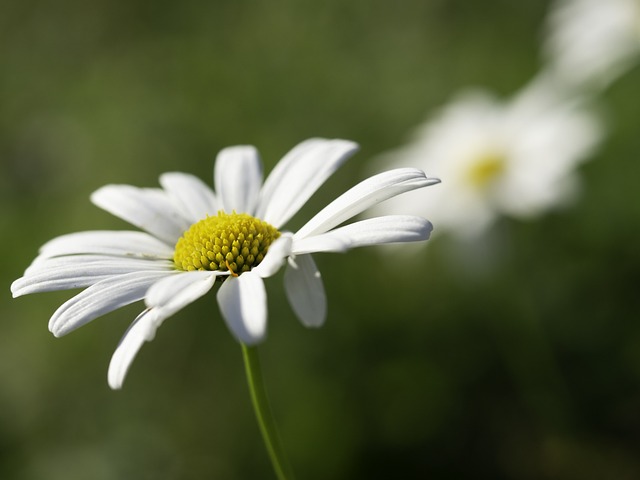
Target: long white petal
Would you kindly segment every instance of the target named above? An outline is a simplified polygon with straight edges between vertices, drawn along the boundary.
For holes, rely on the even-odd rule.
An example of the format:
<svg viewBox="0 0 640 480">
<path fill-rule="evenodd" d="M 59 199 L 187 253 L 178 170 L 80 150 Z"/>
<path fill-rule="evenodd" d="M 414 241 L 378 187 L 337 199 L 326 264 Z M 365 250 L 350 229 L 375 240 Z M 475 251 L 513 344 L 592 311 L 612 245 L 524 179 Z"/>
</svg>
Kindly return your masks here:
<svg viewBox="0 0 640 480">
<path fill-rule="evenodd" d="M 300 255 L 290 258 L 284 277 L 284 283 L 286 295 L 293 310 L 303 324 L 308 327 L 320 327 L 325 323 L 327 307 L 326 296 L 321 275 L 311 255 Z"/>
<path fill-rule="evenodd" d="M 310 139 L 294 147 L 275 167 L 265 182 L 256 216 L 279 228 L 289 220 L 330 176 L 358 149 L 358 145 L 354 142 L 343 140 Z"/>
<path fill-rule="evenodd" d="M 351 248 L 381 244 L 423 241 L 428 239 L 433 228 L 432 223 L 422 217 L 398 215 L 389 215 L 360 221 L 335 229 L 323 234 L 306 237 L 299 240 L 295 240 L 292 249 L 294 255 L 317 252 L 342 252 Z"/>
<path fill-rule="evenodd" d="M 289 233 L 285 233 L 270 245 L 267 253 L 261 263 L 256 267 L 252 269 L 252 272 L 258 274 L 260 277 L 265 278 L 275 275 L 283 265 L 286 258 L 291 254 L 292 240 L 292 235 Z"/>
<path fill-rule="evenodd" d="M 262 181 L 262 165 L 259 154 L 255 147 L 242 145 L 226 148 L 220 151 L 216 160 L 214 178 L 215 188 L 223 210 L 228 213 L 232 212 L 253 214 L 258 198 Z"/>
<path fill-rule="evenodd" d="M 325 232 L 378 203 L 405 192 L 439 183 L 438 179 L 426 177 L 422 171 L 411 168 L 402 168 L 381 173 L 365 180 L 353 187 L 329 204 L 304 225 L 293 237 L 299 239 Z"/>
<path fill-rule="evenodd" d="M 171 273 L 165 272 L 137 272 L 107 278 L 89 287 L 59 307 L 49 321 L 49 330 L 57 337 L 62 336 L 100 316 L 144 298 L 146 292 L 152 284 Z"/>
<path fill-rule="evenodd" d="M 122 338 L 112 357 L 108 372 L 108 383 L 112 389 L 120 389 L 127 373 L 135 357 L 144 343 L 153 340 L 157 330 L 166 319 L 188 304 L 210 291 L 218 272 L 209 272 L 197 271 L 176 274 L 156 282 L 148 291 L 145 300 L 147 304 L 153 305 L 140 314 L 132 324 Z"/>
<path fill-rule="evenodd" d="M 132 231 L 85 231 L 58 236 L 44 244 L 40 249 L 39 255 L 34 263 L 38 260 L 61 255 L 90 254 L 118 255 L 125 257 L 171 259 L 174 253 L 173 247 L 144 232 Z"/>
<path fill-rule="evenodd" d="M 141 347 L 145 342 L 150 341 L 155 337 L 155 333 L 161 322 L 158 316 L 158 311 L 154 309 L 146 309 L 137 317 L 125 333 L 119 343 L 111 359 L 108 371 L 108 383 L 111 389 L 117 390 L 121 388 L 127 373 L 134 359 Z"/>
<path fill-rule="evenodd" d="M 75 255 L 71 256 L 55 257 L 40 262 L 29 267 L 23 277 L 13 282 L 10 288 L 14 297 L 33 293 L 86 287 L 104 279 L 113 276 L 142 271 L 172 271 L 173 263 L 166 260 L 149 260 L 93 255 Z"/>
<path fill-rule="evenodd" d="M 76 254 L 72 255 L 57 256 L 48 258 L 42 258 L 37 262 L 31 264 L 26 270 L 24 276 L 32 275 L 52 268 L 56 268 L 66 266 L 81 266 L 84 264 L 95 264 L 99 266 L 112 266 L 129 265 L 134 270 L 163 269 L 173 268 L 174 264 L 173 260 L 163 259 L 151 259 L 110 255 L 94 254 Z"/>
<path fill-rule="evenodd" d="M 209 271 L 193 271 L 189 272 L 181 272 L 167 277 L 153 284 L 149 289 L 145 297 L 145 302 L 148 307 L 161 309 L 165 318 L 173 314 L 199 298 L 208 292 L 212 287 L 217 276 L 225 274 L 227 272 Z"/>
<path fill-rule="evenodd" d="M 228 277 L 218 291 L 217 298 L 221 313 L 233 335 L 241 342 L 248 345 L 256 344 L 264 338 L 266 333 L 267 311 L 267 305 L 266 292 L 262 278 L 252 272 L 246 272 L 236 277 Z"/>
<path fill-rule="evenodd" d="M 160 189 L 140 188 L 128 185 L 107 185 L 94 192 L 91 196 L 92 202 L 99 207 L 120 218 L 148 232 L 171 245 L 175 243 L 191 223 L 178 210 L 167 193 Z"/>
<path fill-rule="evenodd" d="M 193 223 L 205 218 L 208 215 L 215 215 L 219 209 L 218 202 L 214 193 L 211 188 L 200 179 L 192 175 L 179 172 L 164 173 L 160 177 L 160 183 L 163 187 L 180 207 L 186 217 Z"/>
</svg>

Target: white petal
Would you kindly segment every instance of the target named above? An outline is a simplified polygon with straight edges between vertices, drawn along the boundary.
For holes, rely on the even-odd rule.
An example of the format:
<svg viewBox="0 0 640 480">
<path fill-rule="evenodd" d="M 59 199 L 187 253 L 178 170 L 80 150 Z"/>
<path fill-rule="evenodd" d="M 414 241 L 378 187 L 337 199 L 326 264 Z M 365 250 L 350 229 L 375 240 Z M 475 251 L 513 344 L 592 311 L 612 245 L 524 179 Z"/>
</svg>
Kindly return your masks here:
<svg viewBox="0 0 640 480">
<path fill-rule="evenodd" d="M 320 327 L 325 323 L 327 307 L 326 297 L 322 280 L 321 275 L 311 255 L 300 255 L 298 256 L 289 258 L 289 263 L 285 271 L 284 280 L 285 291 L 290 304 L 295 313 L 303 324 L 308 327 Z"/>
<path fill-rule="evenodd" d="M 278 228 L 287 222 L 304 204 L 327 179 L 358 149 L 358 145 L 354 142 L 343 140 L 310 139 L 294 147 L 274 168 L 265 182 L 256 216 L 263 219 Z"/>
<path fill-rule="evenodd" d="M 294 235 L 295 240 L 316 234 L 323 233 L 376 204 L 395 196 L 408 191 L 439 183 L 439 179 L 427 178 L 422 171 L 411 168 L 402 168 L 389 171 L 376 175 L 365 180 L 350 189 L 328 205 L 317 214 Z"/>
<path fill-rule="evenodd" d="M 214 178 L 216 192 L 220 201 L 222 209 L 227 213 L 235 212 L 253 214 L 258 198 L 262 181 L 262 164 L 257 150 L 252 146 L 235 146 L 226 148 L 219 152 L 216 160 Z"/>
<path fill-rule="evenodd" d="M 283 265 L 285 260 L 291 253 L 292 239 L 292 235 L 288 233 L 285 233 L 269 246 L 267 253 L 261 263 L 256 267 L 252 269 L 252 272 L 258 274 L 260 277 L 265 278 L 275 275 Z"/>
<path fill-rule="evenodd" d="M 94 204 L 114 215 L 148 232 L 171 245 L 175 243 L 191 224 L 177 209 L 166 192 L 160 189 L 140 188 L 127 185 L 107 185 L 97 190 L 91 195 L 91 199 Z"/>
<path fill-rule="evenodd" d="M 39 257 L 38 261 L 31 264 L 26 270 L 24 276 L 40 273 L 49 269 L 70 266 L 81 266 L 84 264 L 90 264 L 99 267 L 109 268 L 111 266 L 129 266 L 134 270 L 173 269 L 174 263 L 172 260 L 162 259 L 150 259 L 109 255 L 93 254 L 77 254 L 43 258 Z"/>
<path fill-rule="evenodd" d="M 225 274 L 227 272 L 209 271 L 193 271 L 189 272 L 181 272 L 167 277 L 155 283 L 149 289 L 145 297 L 145 302 L 148 307 L 161 309 L 165 318 L 173 314 L 199 298 L 208 292 L 212 287 L 217 276 Z"/>
<path fill-rule="evenodd" d="M 168 272 L 138 272 L 107 278 L 89 287 L 59 307 L 49 321 L 49 330 L 57 337 L 64 335 L 98 317 L 121 307 L 142 299 L 150 286 L 157 281 L 168 274 Z"/>
<path fill-rule="evenodd" d="M 44 244 L 40 249 L 40 254 L 36 260 L 60 255 L 91 254 L 120 255 L 126 257 L 169 259 L 173 257 L 174 251 L 173 247 L 144 232 L 130 231 L 85 231 L 65 235 L 57 237 Z"/>
<path fill-rule="evenodd" d="M 266 332 L 267 310 L 266 292 L 262 278 L 252 272 L 246 272 L 236 277 L 228 277 L 218 291 L 217 298 L 221 313 L 233 335 L 241 342 L 247 345 L 252 345 L 261 341 L 264 337 Z"/>
<path fill-rule="evenodd" d="M 151 341 L 154 337 L 157 329 L 162 322 L 157 315 L 157 311 L 153 309 L 145 309 L 134 321 L 125 333 L 118 345 L 111 359 L 108 371 L 108 383 L 111 389 L 117 390 L 121 388 L 127 373 L 135 357 L 143 344 L 147 341 Z"/>
<path fill-rule="evenodd" d="M 104 279 L 113 276 L 142 271 L 172 271 L 174 262 L 163 260 L 149 260 L 93 255 L 74 255 L 72 256 L 56 257 L 41 261 L 29 267 L 23 277 L 13 282 L 11 288 L 14 298 L 23 295 L 33 293 L 86 287 Z"/>
<path fill-rule="evenodd" d="M 178 172 L 163 173 L 160 177 L 160 183 L 163 187 L 180 207 L 186 217 L 193 223 L 205 218 L 209 215 L 216 215 L 219 208 L 217 200 L 211 188 L 198 178 L 189 174 Z"/>
<path fill-rule="evenodd" d="M 342 227 L 323 234 L 308 237 L 295 241 L 292 250 L 293 255 L 317 252 L 341 252 L 351 248 L 381 244 L 423 241 L 428 239 L 433 228 L 429 221 L 420 217 L 412 216 L 400 216 L 391 215 L 364 220 Z"/>
<path fill-rule="evenodd" d="M 111 360 L 108 373 L 108 381 L 111 389 L 120 389 L 130 366 L 141 347 L 144 343 L 153 340 L 157 330 L 164 321 L 179 310 L 208 292 L 213 285 L 217 272 L 196 271 L 179 273 L 163 279 L 157 282 L 149 289 L 145 298 L 145 303 L 155 305 L 146 309 L 131 325 L 121 340 Z"/>
</svg>

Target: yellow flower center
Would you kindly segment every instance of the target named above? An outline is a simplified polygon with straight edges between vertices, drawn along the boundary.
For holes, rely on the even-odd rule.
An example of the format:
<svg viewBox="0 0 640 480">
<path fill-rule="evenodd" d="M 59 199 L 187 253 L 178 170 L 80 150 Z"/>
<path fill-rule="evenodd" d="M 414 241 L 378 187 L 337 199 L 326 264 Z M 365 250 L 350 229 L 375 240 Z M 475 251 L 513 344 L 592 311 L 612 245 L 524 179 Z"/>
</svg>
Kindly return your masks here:
<svg viewBox="0 0 640 480">
<path fill-rule="evenodd" d="M 270 224 L 250 215 L 233 213 L 227 214 L 220 210 L 216 216 L 209 216 L 192 225 L 176 243 L 174 255 L 174 263 L 178 269 L 188 271 L 198 270 L 223 271 L 229 270 L 233 276 L 247 271 L 256 266 L 262 261 L 271 243 L 280 236 L 280 232 Z"/>
<path fill-rule="evenodd" d="M 488 154 L 478 158 L 472 165 L 467 173 L 467 179 L 471 185 L 477 188 L 485 188 L 491 181 L 495 180 L 498 176 L 504 172 L 506 164 L 505 158 L 501 155 L 497 154 Z"/>
</svg>

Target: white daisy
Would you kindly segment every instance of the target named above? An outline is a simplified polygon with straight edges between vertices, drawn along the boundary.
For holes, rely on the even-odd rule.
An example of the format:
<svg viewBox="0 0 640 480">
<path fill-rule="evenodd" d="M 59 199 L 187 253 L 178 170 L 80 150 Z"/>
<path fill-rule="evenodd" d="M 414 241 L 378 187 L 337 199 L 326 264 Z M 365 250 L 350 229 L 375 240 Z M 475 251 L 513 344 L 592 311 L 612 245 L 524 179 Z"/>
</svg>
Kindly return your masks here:
<svg viewBox="0 0 640 480">
<path fill-rule="evenodd" d="M 481 234 L 501 214 L 520 218 L 536 215 L 566 199 L 574 189 L 576 180 L 573 171 L 578 163 L 589 155 L 601 137 L 601 126 L 594 116 L 574 102 L 565 101 L 544 79 L 535 82 L 510 101 L 502 101 L 483 91 L 468 92 L 459 96 L 432 118 L 417 129 L 411 142 L 402 148 L 384 155 L 380 160 L 385 168 L 413 164 L 424 170 L 435 172 L 447 180 L 426 199 L 417 192 L 393 200 L 377 207 L 378 213 L 400 208 L 404 212 L 428 216 L 437 226 L 440 233 L 447 231 L 468 239 Z"/>
<path fill-rule="evenodd" d="M 564 82 L 572 86 L 590 86 L 605 87 L 638 61 L 640 53 L 640 0 L 556 0 L 552 5 L 548 21 L 544 49 L 544 53 L 550 69 L 555 74 Z"/>
<path fill-rule="evenodd" d="M 432 229 L 430 221 L 414 216 L 387 216 L 360 221 L 344 226 L 339 225 L 372 206 L 398 194 L 437 183 L 437 179 L 427 178 L 422 171 L 408 168 L 390 171 L 371 177 L 352 188 L 325 207 L 294 234 L 279 230 L 358 147 L 354 142 L 342 140 L 310 139 L 294 147 L 276 166 L 263 184 L 261 160 L 253 146 L 237 146 L 222 150 L 217 157 L 214 174 L 215 193 L 198 178 L 184 173 L 165 173 L 160 178 L 161 188 L 141 188 L 125 185 L 108 185 L 91 194 L 92 203 L 145 231 L 88 231 L 61 236 L 46 243 L 24 275 L 10 286 L 14 297 L 37 292 L 78 288 L 85 289 L 58 308 L 50 319 L 49 328 L 55 336 L 62 336 L 100 316 L 125 305 L 144 299 L 146 308 L 132 323 L 115 351 L 109 367 L 108 381 L 111 388 L 119 389 L 132 362 L 144 342 L 151 340 L 164 320 L 209 291 L 218 279 L 221 284 L 216 295 L 220 310 L 231 331 L 240 342 L 251 345 L 263 340 L 266 331 L 267 301 L 263 279 L 272 276 L 286 263 L 284 281 L 286 294 L 294 311 L 306 327 L 317 327 L 323 324 L 326 314 L 326 298 L 320 274 L 310 254 L 316 252 L 342 252 L 355 247 L 377 244 L 426 240 Z"/>
</svg>

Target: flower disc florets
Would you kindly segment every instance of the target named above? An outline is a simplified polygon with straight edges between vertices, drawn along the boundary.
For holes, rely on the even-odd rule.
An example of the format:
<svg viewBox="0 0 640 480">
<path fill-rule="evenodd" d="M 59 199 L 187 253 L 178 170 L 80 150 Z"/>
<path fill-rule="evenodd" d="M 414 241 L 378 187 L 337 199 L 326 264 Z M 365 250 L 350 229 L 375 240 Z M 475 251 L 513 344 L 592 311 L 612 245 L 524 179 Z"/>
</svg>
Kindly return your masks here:
<svg viewBox="0 0 640 480">
<path fill-rule="evenodd" d="M 174 255 L 174 263 L 178 269 L 188 271 L 200 270 L 221 271 L 230 271 L 232 275 L 237 275 L 250 270 L 261 262 L 271 243 L 280 236 L 280 232 L 274 227 L 266 222 L 247 214 L 239 214 L 235 213 L 227 214 L 220 210 L 216 216 L 208 216 L 204 219 L 192 225 L 176 243 Z"/>
<path fill-rule="evenodd" d="M 502 174 L 503 174 L 506 167 L 506 159 L 504 156 L 494 153 L 490 153 L 478 158 L 468 171 L 467 178 L 471 185 L 477 188 L 483 188 L 489 185 L 494 180 Z"/>
</svg>

